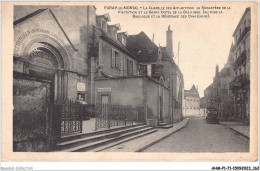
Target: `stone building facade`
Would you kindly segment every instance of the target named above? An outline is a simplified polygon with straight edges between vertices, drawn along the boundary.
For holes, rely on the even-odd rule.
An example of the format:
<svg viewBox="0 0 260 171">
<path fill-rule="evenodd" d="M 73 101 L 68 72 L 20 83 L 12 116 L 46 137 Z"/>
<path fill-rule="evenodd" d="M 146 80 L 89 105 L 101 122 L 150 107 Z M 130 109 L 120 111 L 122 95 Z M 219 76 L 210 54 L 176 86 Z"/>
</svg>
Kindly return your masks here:
<svg viewBox="0 0 260 171">
<path fill-rule="evenodd" d="M 14 6 L 14 41 L 13 74 L 14 124 L 14 149 L 28 148 L 28 151 L 39 151 L 48 150 L 55 142 L 55 130 L 51 128 L 57 121 L 58 117 L 51 106 L 56 101 L 64 99 L 73 99 L 89 104 L 110 103 L 108 104 L 130 105 L 136 107 L 141 106 L 145 108 L 146 124 L 156 127 L 159 122 L 172 123 L 182 120 L 183 76 L 177 65 L 172 61 L 172 35 L 169 27 L 167 34 L 170 42 L 166 47 L 159 47 L 155 45 L 144 54 L 140 45 L 141 52 L 133 50 L 128 44 L 130 36 L 125 32 L 119 32 L 120 24 L 110 25 L 110 14 L 97 15 L 95 6 Z M 144 65 L 151 66 L 151 74 L 144 74 L 150 69 L 146 70 Z M 142 60 L 152 51 L 153 56 L 146 61 Z"/>
<path fill-rule="evenodd" d="M 183 113 L 182 108 L 182 104 L 184 93 L 183 94 L 184 88 L 184 82 L 183 75 L 179 68 L 173 60 L 173 56 L 172 45 L 173 47 L 172 38 L 172 31 L 169 26 L 166 32 L 166 47 L 159 46 L 155 45 L 153 41 L 143 32 L 136 35 L 130 35 L 127 39 L 127 46 L 132 53 L 136 55 L 139 61 L 139 71 L 140 75 L 145 75 L 154 79 L 162 83 L 165 87 L 169 88 L 169 117 L 167 118 L 167 122 L 170 123 L 174 122 L 178 122 L 182 120 Z M 160 121 L 166 121 L 165 119 Z"/>
<path fill-rule="evenodd" d="M 185 107 L 185 112 L 184 116 L 200 115 L 200 97 L 198 91 L 198 87 L 196 88 L 194 84 L 193 85 L 190 90 L 186 90 L 184 91 Z"/>
<path fill-rule="evenodd" d="M 232 78 L 233 78 L 231 74 L 232 72 L 230 68 L 231 63 L 229 63 L 229 59 L 224 67 L 220 72 L 218 66 L 216 66 L 216 72 L 212 85 L 211 85 L 205 90 L 208 91 L 208 94 L 204 96 L 207 98 L 208 103 L 208 107 L 213 107 L 217 109 L 220 120 L 225 121 L 229 121 L 234 120 L 234 114 L 232 106 L 234 105 L 233 98 L 233 96 L 229 88 L 229 84 L 232 80 Z"/>
<path fill-rule="evenodd" d="M 50 148 L 55 142 L 55 137 L 56 133 L 53 127 L 57 121 L 56 113 L 52 112 L 52 105 L 55 101 L 63 99 L 75 99 L 79 98 L 88 101 L 90 90 L 89 82 L 92 74 L 89 68 L 91 58 L 89 55 L 89 43 L 91 43 L 91 36 L 93 31 L 92 26 L 96 21 L 95 7 L 91 6 L 83 6 L 79 7 L 67 6 L 14 6 L 14 43 L 13 66 L 13 101 L 14 105 L 13 120 L 13 139 L 14 151 L 37 151 L 50 150 Z M 78 15 L 86 17 L 80 18 Z M 66 13 L 66 19 L 63 18 Z"/>
<path fill-rule="evenodd" d="M 218 109 L 218 113 L 221 120 L 236 121 L 240 121 L 248 123 L 250 118 L 250 27 L 251 23 L 250 8 L 247 8 L 244 13 L 239 22 L 235 30 L 233 35 L 234 41 L 231 46 L 227 62 L 222 70 L 219 72 L 218 65 L 216 68 L 216 73 L 212 84 L 206 88 L 204 92 L 208 107 L 214 107 Z"/>
<path fill-rule="evenodd" d="M 230 82 L 229 87 L 232 92 L 234 96 L 234 110 L 235 118 L 241 121 L 245 122 L 249 122 L 250 116 L 250 40 L 251 18 L 251 12 L 250 8 L 247 8 L 244 13 L 239 22 L 233 34 L 234 40 L 234 44 L 232 50 L 233 54 L 232 58 L 233 62 L 232 66 L 233 74 L 233 79 L 231 83 Z"/>
</svg>

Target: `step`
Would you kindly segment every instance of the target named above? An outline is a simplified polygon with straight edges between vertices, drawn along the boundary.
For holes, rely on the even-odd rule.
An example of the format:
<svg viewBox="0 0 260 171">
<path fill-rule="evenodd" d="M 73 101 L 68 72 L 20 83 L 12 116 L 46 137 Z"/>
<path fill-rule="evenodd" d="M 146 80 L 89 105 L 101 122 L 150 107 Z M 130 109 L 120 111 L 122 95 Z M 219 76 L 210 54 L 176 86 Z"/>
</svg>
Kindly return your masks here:
<svg viewBox="0 0 260 171">
<path fill-rule="evenodd" d="M 127 129 L 123 129 L 107 133 L 103 133 L 99 135 L 100 134 L 96 134 L 92 136 L 76 139 L 68 141 L 63 142 L 56 144 L 56 149 L 59 150 L 63 150 L 63 149 L 75 147 L 80 145 L 89 143 L 100 140 L 108 138 L 113 138 L 121 135 L 122 134 L 140 129 L 146 128 L 148 126 L 144 125 L 140 125 L 132 127 L 131 127 Z"/>
<path fill-rule="evenodd" d="M 74 147 L 63 150 L 61 151 L 64 152 L 81 152 L 88 151 L 95 148 L 106 145 L 113 142 L 121 140 L 130 136 L 131 136 L 145 132 L 153 129 L 155 128 L 149 127 L 144 127 L 146 128 L 135 130 L 137 131 L 130 132 L 120 135 L 117 137 L 112 138 L 108 138 L 93 142 Z"/>
<path fill-rule="evenodd" d="M 88 152 L 99 152 L 110 148 L 123 143 L 130 141 L 134 139 L 136 139 L 144 136 L 147 135 L 151 134 L 157 131 L 157 129 L 152 129 L 152 130 L 144 132 L 144 133 L 139 134 L 123 139 L 119 141 L 117 141 L 113 143 L 111 143 L 107 145 L 96 148 L 93 149 Z"/>
<path fill-rule="evenodd" d="M 142 123 L 135 123 L 137 124 L 122 126 L 113 128 L 97 131 L 95 131 L 84 133 L 71 134 L 71 135 L 62 136 L 61 141 L 61 142 L 65 142 L 68 141 L 82 138 L 87 137 L 93 136 L 95 135 L 99 135 L 115 131 L 120 130 L 127 129 L 133 127 L 139 126 L 141 125 L 145 125 Z"/>
<path fill-rule="evenodd" d="M 157 128 L 165 129 L 169 129 L 169 128 L 173 127 L 173 124 L 168 124 L 170 125 L 158 126 Z"/>
<path fill-rule="evenodd" d="M 159 126 L 163 126 L 167 125 L 167 123 L 163 123 L 161 122 L 160 121 Z"/>
</svg>

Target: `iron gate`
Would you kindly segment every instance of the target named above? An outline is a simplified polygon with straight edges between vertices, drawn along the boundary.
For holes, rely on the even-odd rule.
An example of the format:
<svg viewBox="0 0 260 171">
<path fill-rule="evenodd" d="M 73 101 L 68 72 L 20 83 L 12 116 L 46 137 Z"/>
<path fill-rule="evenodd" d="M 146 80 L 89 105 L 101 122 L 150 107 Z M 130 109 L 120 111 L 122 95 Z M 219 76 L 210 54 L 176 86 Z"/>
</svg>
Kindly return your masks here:
<svg viewBox="0 0 260 171">
<path fill-rule="evenodd" d="M 142 107 L 123 106 L 121 105 L 101 104 L 96 104 L 95 107 L 95 119 L 96 117 L 95 130 L 97 130 L 103 128 L 108 128 L 122 126 L 131 125 L 135 123 L 145 122 L 144 108 Z"/>
<path fill-rule="evenodd" d="M 82 133 L 82 125 L 84 110 L 84 105 L 83 105 L 77 101 L 69 100 L 63 100 L 59 101 L 56 101 L 54 105 L 54 111 L 57 112 L 60 119 L 61 135 L 64 135 L 74 133 Z"/>
</svg>

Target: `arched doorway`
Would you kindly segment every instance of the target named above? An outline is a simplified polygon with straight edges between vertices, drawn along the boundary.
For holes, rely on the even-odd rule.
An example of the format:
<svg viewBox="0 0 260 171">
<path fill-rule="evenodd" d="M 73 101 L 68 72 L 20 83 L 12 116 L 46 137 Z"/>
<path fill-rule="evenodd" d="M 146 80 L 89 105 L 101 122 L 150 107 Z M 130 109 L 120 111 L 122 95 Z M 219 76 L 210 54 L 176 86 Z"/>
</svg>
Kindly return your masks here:
<svg viewBox="0 0 260 171">
<path fill-rule="evenodd" d="M 64 62 L 60 52 L 52 45 L 47 42 L 35 42 L 24 47 L 25 51 L 21 56 L 14 58 L 13 96 L 13 102 L 14 106 L 13 117 L 13 151 L 49 151 L 53 143 L 55 143 L 55 135 L 57 130 L 53 129 L 53 125 L 58 119 L 52 111 L 51 113 L 53 101 L 56 100 L 66 98 L 66 74 L 64 71 Z"/>
<path fill-rule="evenodd" d="M 55 47 L 48 43 L 44 42 L 40 42 L 33 44 L 28 50 L 28 55 L 29 55 L 28 59 L 29 63 L 28 70 L 29 75 L 38 77 L 50 80 L 51 82 L 52 89 L 51 96 L 51 100 L 58 100 L 67 98 L 65 79 L 64 66 L 63 58 L 59 52 Z"/>
</svg>

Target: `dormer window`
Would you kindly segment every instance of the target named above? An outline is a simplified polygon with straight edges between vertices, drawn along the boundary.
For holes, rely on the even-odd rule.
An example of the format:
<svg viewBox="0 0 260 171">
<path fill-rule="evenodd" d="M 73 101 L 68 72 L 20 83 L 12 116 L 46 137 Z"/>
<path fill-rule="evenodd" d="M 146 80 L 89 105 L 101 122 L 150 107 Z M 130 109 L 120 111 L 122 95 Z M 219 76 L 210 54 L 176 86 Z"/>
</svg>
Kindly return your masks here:
<svg viewBox="0 0 260 171">
<path fill-rule="evenodd" d="M 123 35 L 122 38 L 122 44 L 126 45 L 126 39 Z"/>
<path fill-rule="evenodd" d="M 107 29 L 107 22 L 111 21 L 110 18 L 109 14 L 106 14 L 102 15 L 97 15 L 96 20 L 97 23 L 106 33 Z"/>
<path fill-rule="evenodd" d="M 126 38 L 128 37 L 128 33 L 126 32 L 119 32 L 121 33 L 117 33 L 117 37 L 120 42 L 125 46 L 126 46 Z"/>
<path fill-rule="evenodd" d="M 107 25 L 108 29 L 109 34 L 110 33 L 113 38 L 117 40 L 117 31 L 121 29 L 119 22 L 118 24 L 112 25 Z"/>
<path fill-rule="evenodd" d="M 104 20 L 102 20 L 101 24 L 102 22 L 101 27 L 106 33 L 107 31 L 107 22 Z"/>
</svg>

